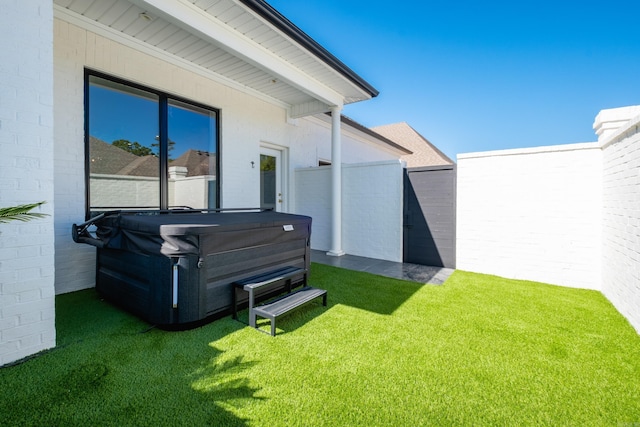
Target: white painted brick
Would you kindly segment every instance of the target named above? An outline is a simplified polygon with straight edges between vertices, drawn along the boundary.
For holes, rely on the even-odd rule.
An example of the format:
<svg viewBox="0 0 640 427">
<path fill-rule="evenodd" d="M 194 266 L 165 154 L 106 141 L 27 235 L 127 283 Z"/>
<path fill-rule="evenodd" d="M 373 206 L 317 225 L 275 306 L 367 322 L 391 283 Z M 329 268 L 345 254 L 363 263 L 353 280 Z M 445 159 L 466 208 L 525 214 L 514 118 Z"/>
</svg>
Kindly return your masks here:
<svg viewBox="0 0 640 427">
<path fill-rule="evenodd" d="M 343 181 L 342 232 L 343 250 L 349 254 L 401 262 L 402 258 L 402 248 L 403 170 L 400 161 L 355 164 L 343 166 Z M 331 171 L 329 167 L 296 169 L 296 213 L 313 217 L 311 243 L 312 248 L 325 251 L 331 249 Z"/>
<path fill-rule="evenodd" d="M 27 2 L 4 2 L 0 16 L 0 27 L 5 30 L 0 42 L 3 59 L 0 69 L 0 92 L 2 99 L 0 110 L 0 206 L 8 206 L 45 200 L 50 202 L 38 211 L 51 215 L 53 211 L 53 112 L 52 104 L 53 90 L 52 32 L 53 14 L 52 3 L 48 0 L 34 0 Z M 48 314 L 43 319 L 42 310 L 53 310 L 52 298 L 43 300 L 42 294 L 51 294 L 54 286 L 52 270 L 54 258 L 50 248 L 54 245 L 53 220 L 52 216 L 27 223 L 13 223 L 0 225 L 0 334 L 0 366 L 54 345 L 55 335 L 54 319 Z M 42 337 L 44 332 L 53 337 L 43 341 Z"/>
<path fill-rule="evenodd" d="M 615 130 L 601 136 L 598 150 L 583 144 L 573 150 L 568 146 L 472 154 L 458 156 L 458 268 L 463 269 L 564 285 L 600 289 L 640 333 L 640 135 L 638 131 L 639 118 L 635 118 L 627 123 L 617 123 Z"/>
<path fill-rule="evenodd" d="M 312 216 L 311 248 L 326 251 L 331 248 L 331 189 L 330 182 L 331 171 L 329 167 L 301 169 L 295 171 L 296 187 L 296 202 L 295 213 Z"/>
<path fill-rule="evenodd" d="M 49 328 L 40 332 L 40 341 L 46 345 L 46 343 L 55 343 L 56 341 L 56 329 L 54 328 Z M 50 346 L 46 348 L 51 348 L 51 346 Z"/>
<path fill-rule="evenodd" d="M 640 153 L 638 149 L 640 145 L 640 133 L 630 133 L 628 137 L 618 139 L 604 148 L 603 207 L 603 291 L 606 296 L 640 333 L 640 211 L 637 206 L 640 195 Z M 624 128 L 617 130 L 625 132 Z"/>
<path fill-rule="evenodd" d="M 55 306 L 54 306 L 47 309 L 47 308 L 40 310 L 40 320 L 45 321 L 55 321 L 56 312 L 55 311 Z M 53 300 L 54 299 L 54 295 L 50 295 L 49 297 Z"/>
<path fill-rule="evenodd" d="M 36 290 L 31 290 L 19 292 L 17 295 L 18 295 L 18 301 L 20 304 L 32 302 L 36 302 L 41 300 L 41 294 L 39 289 L 34 289 Z"/>
<path fill-rule="evenodd" d="M 42 336 L 41 332 L 36 330 L 35 331 L 28 329 L 23 330 L 25 331 L 21 331 L 21 336 L 19 340 L 19 346 L 21 350 L 26 349 L 33 349 L 37 348 L 40 349 L 42 344 Z M 14 329 L 19 329 L 18 327 Z"/>
<path fill-rule="evenodd" d="M 19 325 L 9 329 L 3 331 L 3 338 L 6 342 L 17 341 L 20 343 L 24 340 L 31 342 L 30 337 L 35 334 L 39 335 L 40 331 L 39 327 L 40 323 L 32 324 Z"/>
<path fill-rule="evenodd" d="M 601 154 L 598 146 L 581 144 L 577 147 L 552 147 L 461 155 L 458 160 L 457 249 L 457 265 L 459 269 L 576 287 L 600 289 L 600 258 Z"/>
<path fill-rule="evenodd" d="M 15 357 L 19 350 L 19 341 L 15 340 L 13 341 L 5 340 L 3 336 L 3 331 L 0 331 L 0 343 L 3 343 L 0 346 L 0 366 L 18 359 L 21 357 Z"/>
<path fill-rule="evenodd" d="M 42 312 L 38 311 L 32 311 L 24 313 L 23 313 L 17 316 L 18 320 L 18 325 L 22 326 L 39 322 L 42 320 Z"/>
<path fill-rule="evenodd" d="M 5 317 L 0 317 L 0 331 L 7 330 L 7 329 L 15 327 L 19 325 L 19 320 L 18 316 L 11 316 L 4 318 Z"/>
</svg>

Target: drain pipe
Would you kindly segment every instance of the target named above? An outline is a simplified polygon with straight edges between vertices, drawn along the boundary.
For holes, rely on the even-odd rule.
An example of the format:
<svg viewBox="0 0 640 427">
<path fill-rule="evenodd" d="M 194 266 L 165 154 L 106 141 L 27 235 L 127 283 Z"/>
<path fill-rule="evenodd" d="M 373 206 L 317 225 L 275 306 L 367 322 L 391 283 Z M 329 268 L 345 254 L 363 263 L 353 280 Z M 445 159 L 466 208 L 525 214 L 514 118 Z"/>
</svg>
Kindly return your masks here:
<svg viewBox="0 0 640 427">
<path fill-rule="evenodd" d="M 332 218 L 331 225 L 332 231 L 331 248 L 327 255 L 334 256 L 341 256 L 346 253 L 342 250 L 342 186 L 341 182 L 342 174 L 341 143 L 341 116 L 342 106 L 331 106 L 331 121 L 332 119 L 331 134 L 332 138 L 331 145 L 331 152 L 332 200 Z"/>
</svg>

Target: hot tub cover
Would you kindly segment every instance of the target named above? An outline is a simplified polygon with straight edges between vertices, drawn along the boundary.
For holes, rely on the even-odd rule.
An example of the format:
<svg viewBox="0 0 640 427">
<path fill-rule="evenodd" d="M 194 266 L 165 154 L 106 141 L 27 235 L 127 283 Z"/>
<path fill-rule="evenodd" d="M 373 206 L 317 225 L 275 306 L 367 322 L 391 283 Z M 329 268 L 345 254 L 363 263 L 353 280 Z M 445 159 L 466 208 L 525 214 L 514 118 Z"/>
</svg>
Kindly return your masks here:
<svg viewBox="0 0 640 427">
<path fill-rule="evenodd" d="M 263 242 L 256 241 L 255 230 L 268 228 L 281 230 L 294 234 L 301 232 L 309 236 L 312 219 L 308 216 L 280 213 L 271 211 L 251 212 L 209 212 L 191 211 L 174 213 L 151 211 L 153 212 L 115 212 L 107 214 L 91 222 L 97 226 L 94 238 L 86 230 L 74 233 L 74 241 L 98 247 L 169 256 L 200 255 L 204 253 L 221 252 L 244 247 L 249 243 L 253 246 L 270 243 L 273 237 L 268 234 L 262 233 Z M 208 239 L 199 239 L 204 235 L 216 235 Z M 212 242 L 215 247 L 203 247 L 208 242 Z"/>
</svg>

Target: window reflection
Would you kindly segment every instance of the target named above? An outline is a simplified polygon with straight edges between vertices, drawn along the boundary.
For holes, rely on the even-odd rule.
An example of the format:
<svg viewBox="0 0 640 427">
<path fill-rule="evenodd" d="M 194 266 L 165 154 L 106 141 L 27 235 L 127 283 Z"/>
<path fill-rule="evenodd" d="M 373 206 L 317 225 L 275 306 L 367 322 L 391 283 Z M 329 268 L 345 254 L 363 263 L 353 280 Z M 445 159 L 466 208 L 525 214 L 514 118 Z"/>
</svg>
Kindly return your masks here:
<svg viewBox="0 0 640 427">
<path fill-rule="evenodd" d="M 217 141 L 215 112 L 171 99 L 168 106 L 169 164 L 169 205 L 173 207 L 187 207 L 201 209 L 216 208 L 216 151 Z"/>
<path fill-rule="evenodd" d="M 158 132 L 158 97 L 154 94 L 96 77 L 91 75 L 89 90 L 90 99 L 89 112 L 90 133 L 89 148 L 89 170 L 90 206 L 92 210 L 103 210 L 119 208 L 157 208 L 159 204 L 159 178 L 160 164 L 158 154 L 158 143 L 155 138 Z"/>
<path fill-rule="evenodd" d="M 186 207 L 200 209 L 213 209 L 218 207 L 218 186 L 216 177 L 218 160 L 218 119 L 216 110 L 174 99 L 160 92 L 131 86 L 123 81 L 112 81 L 107 77 L 87 73 L 87 104 L 88 114 L 87 139 L 89 214 L 114 209 L 164 209 L 178 207 Z"/>
</svg>

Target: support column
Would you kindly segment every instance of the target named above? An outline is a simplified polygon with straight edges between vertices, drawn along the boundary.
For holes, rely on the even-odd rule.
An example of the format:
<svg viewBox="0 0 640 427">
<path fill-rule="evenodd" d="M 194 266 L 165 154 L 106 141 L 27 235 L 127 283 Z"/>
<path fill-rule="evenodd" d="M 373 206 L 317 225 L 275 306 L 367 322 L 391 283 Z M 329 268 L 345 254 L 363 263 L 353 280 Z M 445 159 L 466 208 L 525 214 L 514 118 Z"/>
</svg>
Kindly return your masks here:
<svg viewBox="0 0 640 427">
<path fill-rule="evenodd" d="M 331 106 L 332 127 L 331 130 L 332 140 L 331 151 L 332 201 L 332 212 L 331 227 L 332 231 L 331 244 L 331 248 L 327 255 L 334 256 L 341 256 L 346 253 L 342 250 L 342 193 L 341 174 L 342 170 L 341 147 L 341 116 L 342 106 Z"/>
</svg>

